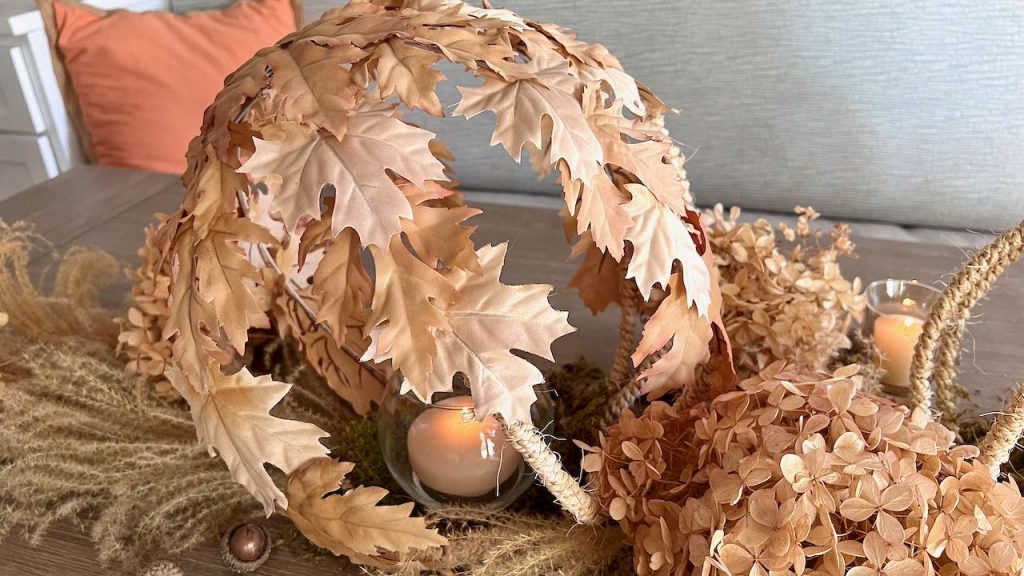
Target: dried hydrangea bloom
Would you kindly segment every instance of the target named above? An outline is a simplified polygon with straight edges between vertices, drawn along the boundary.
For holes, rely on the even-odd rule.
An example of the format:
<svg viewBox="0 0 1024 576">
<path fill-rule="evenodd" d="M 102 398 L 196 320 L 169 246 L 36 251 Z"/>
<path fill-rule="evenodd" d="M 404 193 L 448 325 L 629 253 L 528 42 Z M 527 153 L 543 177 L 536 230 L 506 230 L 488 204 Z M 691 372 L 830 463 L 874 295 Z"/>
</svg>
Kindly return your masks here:
<svg viewBox="0 0 1024 576">
<path fill-rule="evenodd" d="M 602 502 L 632 542 L 638 575 L 685 574 L 712 576 L 734 574 L 922 576 L 926 574 L 1009 575 L 1024 571 L 1024 498 L 1013 480 L 996 482 L 979 462 L 975 446 L 956 446 L 954 433 L 925 415 L 861 391 L 862 379 L 855 365 L 831 373 L 801 370 L 777 361 L 741 383 L 740 389 L 690 409 L 655 402 L 638 417 L 627 413 L 586 457 L 585 466 L 592 473 Z"/>
<path fill-rule="evenodd" d="M 810 207 L 796 207 L 798 218 L 795 228 L 780 222 L 777 229 L 783 238 L 777 238 L 775 228 L 764 218 L 752 223 L 739 223 L 740 209 L 733 206 L 728 215 L 720 205 L 705 213 L 705 223 L 718 267 L 723 301 L 723 321 L 733 346 L 735 367 L 740 375 L 750 375 L 779 359 L 811 370 L 823 368 L 836 350 L 851 346 L 846 333 L 852 320 L 859 320 L 866 304 L 859 278 L 850 280 L 843 276 L 838 260 L 839 256 L 851 256 L 855 248 L 847 225 L 835 225 L 827 238 L 810 224 L 820 215 Z M 783 241 L 793 244 L 786 252 Z"/>
</svg>

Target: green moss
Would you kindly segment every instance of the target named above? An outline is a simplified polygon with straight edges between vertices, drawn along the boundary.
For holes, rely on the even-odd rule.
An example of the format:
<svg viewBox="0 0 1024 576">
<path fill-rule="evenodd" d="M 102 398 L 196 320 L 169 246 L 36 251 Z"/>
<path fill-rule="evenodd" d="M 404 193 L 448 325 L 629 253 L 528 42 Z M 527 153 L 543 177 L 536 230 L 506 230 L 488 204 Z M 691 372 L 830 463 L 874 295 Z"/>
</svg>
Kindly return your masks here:
<svg viewBox="0 0 1024 576">
<path fill-rule="evenodd" d="M 381 486 L 392 492 L 401 493 L 401 490 L 394 481 L 383 458 L 378 441 L 376 419 L 355 417 L 339 426 L 331 439 L 332 455 L 344 461 L 353 462 L 357 464 L 350 476 L 353 485 Z"/>
</svg>

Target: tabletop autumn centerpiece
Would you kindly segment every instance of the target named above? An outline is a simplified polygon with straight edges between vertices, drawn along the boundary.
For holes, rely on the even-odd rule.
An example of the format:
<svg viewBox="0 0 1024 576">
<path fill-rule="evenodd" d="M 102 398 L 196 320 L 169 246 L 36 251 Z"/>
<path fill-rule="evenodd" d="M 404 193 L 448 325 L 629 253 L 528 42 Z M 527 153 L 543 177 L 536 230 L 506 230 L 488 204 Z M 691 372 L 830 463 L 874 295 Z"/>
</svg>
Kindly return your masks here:
<svg viewBox="0 0 1024 576">
<path fill-rule="evenodd" d="M 185 548 L 200 541 L 191 528 L 238 504 L 231 479 L 245 487 L 266 514 L 281 513 L 314 545 L 375 568 L 459 573 L 476 568 L 458 560 L 457 542 L 484 533 L 487 566 L 546 566 L 557 550 L 564 570 L 606 570 L 627 541 L 637 574 L 883 575 L 1020 573 L 1024 504 L 1015 484 L 992 479 L 993 449 L 954 446 L 952 431 L 933 420 L 926 404 L 912 412 L 865 392 L 856 366 L 823 372 L 859 307 L 858 285 L 843 278 L 834 259 L 848 248 L 845 230 L 813 255 L 782 255 L 766 228 L 718 220 L 706 227 L 690 198 L 681 159 L 661 122 L 666 107 L 601 47 L 580 42 L 568 30 L 452 0 L 354 1 L 263 50 L 228 78 L 190 148 L 183 206 L 149 230 L 119 347 L 133 370 L 167 381 L 190 408 L 140 392 L 139 383 L 111 370 L 110 331 L 97 330 L 90 290 L 70 289 L 71 268 L 50 299 L 27 284 L 27 251 L 21 229 L 0 228 L 0 306 L 10 306 L 12 328 L 30 336 L 96 338 L 87 346 L 57 351 L 44 342 L 16 352 L 33 362 L 1 398 L 0 486 L 11 486 L 13 520 L 0 515 L 0 533 L 16 523 L 44 526 L 63 515 L 101 509 L 93 531 L 112 553 L 155 533 Z M 407 109 L 443 116 L 436 90 L 442 61 L 461 65 L 483 83 L 462 88 L 455 116 L 495 115 L 494 139 L 518 162 L 525 151 L 538 173 L 560 172 L 566 227 L 583 262 L 572 282 L 591 311 L 620 307 L 619 336 L 607 378 L 584 370 L 599 409 L 586 429 L 598 440 L 583 462 L 592 479 L 586 488 L 563 468 L 530 415 L 543 375 L 524 355 L 551 358 L 551 342 L 571 331 L 566 314 L 550 307 L 548 285 L 509 286 L 500 281 L 508 245 L 476 246 L 467 220 L 476 214 L 456 189 L 452 156 L 434 134 L 402 119 Z M 449 394 L 457 381 L 466 386 L 452 420 L 502 434 L 576 523 L 595 525 L 582 531 L 552 516 L 447 510 L 414 517 L 413 504 L 383 505 L 388 490 L 352 481 L 363 462 L 331 458 L 324 429 L 342 419 L 360 420 L 400 393 L 428 404 Z M 267 334 L 320 377 L 308 387 L 254 360 Z M 83 489 L 41 483 L 66 461 L 94 482 Z M 203 447 L 228 466 L 177 476 L 167 471 L 197 469 L 192 425 Z M 69 435 L 111 457 L 88 461 L 89 450 L 48 452 L 51 437 Z M 157 492 L 160 504 L 128 531 L 123 518 L 137 519 L 135 500 Z M 736 381 L 727 329 L 738 335 L 742 381 Z M 758 333 L 788 326 L 794 333 L 759 341 Z M 477 494 L 477 479 L 460 478 L 459 493 Z M 631 410 L 642 393 L 652 400 L 638 417 Z M 995 438 L 1014 438 L 1020 429 L 997 426 Z M 73 378 L 53 378 L 63 364 L 75 365 Z M 924 325 L 934 333 L 953 317 Z M 18 339 L 7 330 L 0 339 L 13 347 Z M 176 529 L 163 535 L 157 517 Z"/>
<path fill-rule="evenodd" d="M 464 88 L 454 116 L 495 115 L 494 141 L 518 161 L 525 150 L 538 172 L 560 171 L 567 219 L 586 258 L 576 280 L 587 304 L 596 310 L 618 301 L 633 324 L 641 308 L 652 311 L 636 351 L 632 335 L 622 340 L 611 384 L 634 396 L 637 377 L 660 393 L 695 382 L 695 367 L 727 344 L 719 320 L 720 301 L 699 213 L 691 206 L 677 153 L 660 120 L 666 108 L 645 88 L 637 84 L 601 46 L 585 44 L 560 27 L 533 23 L 504 10 L 478 9 L 456 1 L 425 0 L 404 2 L 352 2 L 259 53 L 229 78 L 190 148 L 183 207 L 150 233 L 135 294 L 140 310 L 127 333 L 136 366 L 165 376 L 191 406 L 201 441 L 225 460 L 234 477 L 271 511 L 284 510 L 315 543 L 363 561 L 377 550 L 399 552 L 440 542 L 423 529 L 397 541 L 383 534 L 394 518 L 377 509 L 370 521 L 381 529 L 356 550 L 340 537 L 346 498 L 371 507 L 378 498 L 362 487 L 326 499 L 352 465 L 331 462 L 320 440 L 326 433 L 312 425 L 278 418 L 268 413 L 289 390 L 288 384 L 253 375 L 242 363 L 250 330 L 270 328 L 298 342 L 308 361 L 359 415 L 380 403 L 389 377 L 424 402 L 451 389 L 457 373 L 467 379 L 476 418 L 500 416 L 510 440 L 562 504 L 582 522 L 598 518 L 596 503 L 560 466 L 533 426 L 530 412 L 542 374 L 513 350 L 550 358 L 550 342 L 573 329 L 547 302 L 550 285 L 508 286 L 499 281 L 507 246 L 475 247 L 465 220 L 479 211 L 466 207 L 451 177 L 449 152 L 433 133 L 402 120 L 402 108 L 444 115 L 434 87 L 445 78 L 435 67 L 440 60 L 461 64 L 484 83 Z M 290 474 L 287 494 L 271 479 L 264 463 Z M 638 375 L 627 369 L 629 360 L 644 370 Z"/>
</svg>

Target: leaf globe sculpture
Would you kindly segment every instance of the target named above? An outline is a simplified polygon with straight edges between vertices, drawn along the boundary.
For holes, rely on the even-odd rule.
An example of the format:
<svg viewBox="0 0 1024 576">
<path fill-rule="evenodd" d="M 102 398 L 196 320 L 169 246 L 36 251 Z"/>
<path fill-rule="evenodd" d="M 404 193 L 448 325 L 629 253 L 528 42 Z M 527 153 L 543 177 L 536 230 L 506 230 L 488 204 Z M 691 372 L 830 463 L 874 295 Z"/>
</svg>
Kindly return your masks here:
<svg viewBox="0 0 1024 576">
<path fill-rule="evenodd" d="M 512 350 L 551 358 L 550 342 L 574 329 L 548 303 L 549 285 L 508 286 L 499 281 L 507 246 L 475 246 L 465 220 L 480 211 L 466 206 L 452 179 L 451 156 L 434 134 L 403 120 L 403 109 L 445 114 L 434 87 L 445 78 L 435 64 L 452 61 L 484 80 L 479 86 L 463 88 L 453 116 L 494 115 L 494 139 L 518 162 L 525 152 L 537 172 L 560 171 L 566 220 L 578 239 L 573 253 L 585 256 L 573 283 L 594 312 L 616 303 L 623 308 L 621 335 L 609 384 L 615 391 L 611 414 L 644 390 L 657 394 L 697 383 L 696 369 L 715 349 L 725 358 L 702 382 L 729 382 L 732 376 L 710 251 L 689 196 L 681 159 L 661 123 L 665 105 L 625 73 L 605 48 L 580 42 L 567 30 L 526 20 L 508 11 L 471 7 L 455 0 L 354 1 L 261 51 L 227 79 L 189 149 L 183 206 L 150 233 L 135 297 L 146 317 L 132 323 L 160 333 L 146 341 L 136 365 L 165 375 L 191 406 L 200 441 L 225 460 L 234 478 L 271 511 L 285 510 L 312 541 L 363 562 L 379 559 L 380 553 L 438 544 L 438 535 L 422 529 L 417 538 L 385 538 L 362 550 L 338 541 L 322 516 L 302 514 L 306 498 L 317 500 L 336 489 L 351 465 L 329 461 L 316 425 L 277 418 L 269 413 L 291 386 L 237 367 L 252 328 L 272 329 L 298 342 L 310 363 L 357 413 L 366 414 L 379 400 L 392 373 L 401 379 L 401 389 L 429 403 L 434 393 L 450 390 L 457 372 L 468 378 L 477 415 L 499 414 L 516 446 L 563 505 L 582 522 L 598 518 L 598 506 L 560 466 L 529 420 L 541 373 Z M 384 492 L 362 487 L 345 493 L 349 505 L 374 506 Z M 291 476 L 285 495 L 264 467 L 267 463 Z M 640 317 L 649 318 L 636 347 L 633 331 Z"/>
</svg>

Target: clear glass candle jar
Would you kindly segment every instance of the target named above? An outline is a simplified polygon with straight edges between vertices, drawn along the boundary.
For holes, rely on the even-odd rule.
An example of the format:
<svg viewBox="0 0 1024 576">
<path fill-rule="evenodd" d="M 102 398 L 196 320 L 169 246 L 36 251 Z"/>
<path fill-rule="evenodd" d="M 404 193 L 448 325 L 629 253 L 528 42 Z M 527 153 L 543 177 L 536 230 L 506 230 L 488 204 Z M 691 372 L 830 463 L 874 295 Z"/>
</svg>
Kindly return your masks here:
<svg viewBox="0 0 1024 576">
<path fill-rule="evenodd" d="M 378 435 L 383 456 L 391 474 L 407 494 L 429 509 L 455 505 L 471 505 L 493 509 L 503 509 L 529 488 L 535 478 L 523 459 L 507 440 L 503 426 L 493 415 L 477 421 L 468 387 L 458 383 L 452 393 L 435 394 L 433 404 L 425 404 L 411 394 L 399 395 L 397 385 L 392 387 L 378 413 Z M 538 400 L 533 409 L 534 424 L 542 427 L 551 421 L 553 412 L 550 403 Z"/>
<path fill-rule="evenodd" d="M 868 309 L 863 326 L 863 333 L 872 343 L 877 366 L 883 371 L 881 381 L 884 391 L 902 397 L 909 393 L 909 378 L 914 349 L 932 305 L 941 294 L 940 290 L 913 280 L 886 279 L 873 282 L 865 288 Z"/>
</svg>

